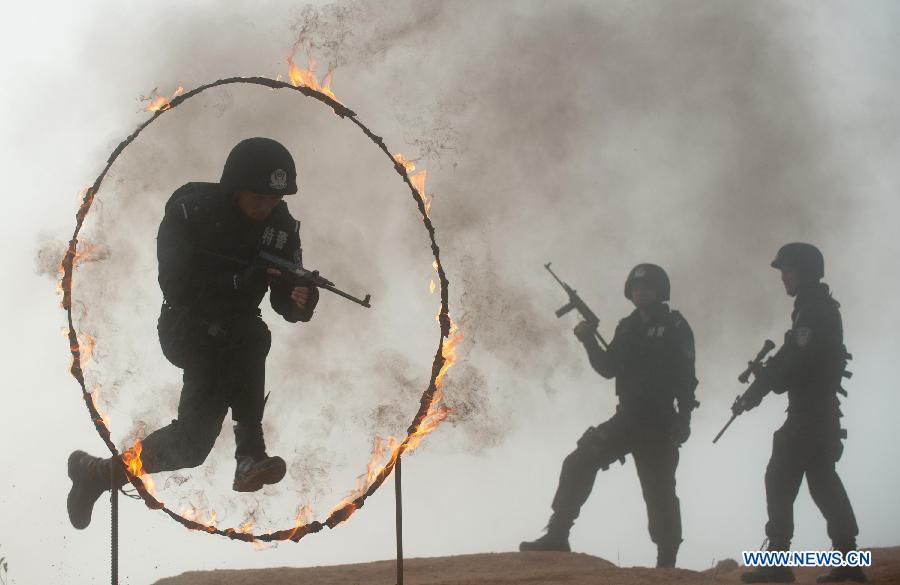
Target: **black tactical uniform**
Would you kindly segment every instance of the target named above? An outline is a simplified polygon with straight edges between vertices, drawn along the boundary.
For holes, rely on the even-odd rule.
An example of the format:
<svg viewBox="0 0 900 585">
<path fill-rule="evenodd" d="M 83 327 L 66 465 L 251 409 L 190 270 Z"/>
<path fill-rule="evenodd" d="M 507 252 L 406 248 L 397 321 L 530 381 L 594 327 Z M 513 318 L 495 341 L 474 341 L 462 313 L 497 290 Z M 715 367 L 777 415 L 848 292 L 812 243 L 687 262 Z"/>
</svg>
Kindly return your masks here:
<svg viewBox="0 0 900 585">
<path fill-rule="evenodd" d="M 259 306 L 268 289 L 272 308 L 289 322 L 309 321 L 318 299 L 318 290 L 311 286 L 303 311 L 291 299 L 292 285 L 270 277 L 255 259 L 261 251 L 295 263 L 302 262 L 298 222 L 292 218 L 281 196 L 297 192 L 296 171 L 292 157 L 282 145 L 267 138 L 253 138 L 240 142 L 230 153 L 219 183 L 189 183 L 176 190 L 167 203 L 157 238 L 160 285 L 164 298 L 158 325 L 159 338 L 164 355 L 184 372 L 177 419 L 144 439 L 141 457 L 145 472 L 167 471 L 200 465 L 211 451 L 229 407 L 235 422 L 237 468 L 233 488 L 238 491 L 255 491 L 284 477 L 285 461 L 266 454 L 261 423 L 264 406 L 265 362 L 272 336 L 260 316 Z M 127 482 L 119 459 L 101 459 L 76 450 L 68 460 L 68 473 L 73 482 L 67 504 L 70 520 L 77 529 L 88 526 L 94 502 L 112 483 L 120 486 Z M 238 206 L 237 194 L 247 192 L 273 206 L 265 219 L 254 220 Z"/>
<path fill-rule="evenodd" d="M 230 193 L 223 192 L 218 184 L 189 183 L 175 192 L 169 202 L 158 235 L 159 282 L 165 298 L 159 322 L 159 335 L 164 354 L 172 363 L 184 369 L 184 386 L 179 404 L 177 421 L 149 435 L 143 442 L 142 460 L 148 473 L 200 465 L 211 450 L 229 406 L 235 423 L 236 455 L 262 456 L 265 450 L 261 428 L 264 400 L 265 361 L 272 339 L 258 308 L 269 286 L 265 273 L 216 256 L 240 259 L 250 264 L 261 250 L 294 262 L 300 262 L 299 222 L 293 219 L 282 201 L 264 222 L 255 222 L 245 217 L 235 206 Z M 304 311 L 298 311 L 290 296 L 290 286 L 274 279 L 271 283 L 270 301 L 273 309 L 290 322 L 309 321 L 316 303 L 317 291 Z"/>
<path fill-rule="evenodd" d="M 606 352 L 601 348 L 592 332 L 581 336 L 592 366 L 605 378 L 616 378 L 616 391 L 619 401 L 616 412 L 608 421 L 588 429 L 577 443 L 577 447 L 564 461 L 546 535 L 536 541 L 521 543 L 520 550 L 568 550 L 568 533 L 592 489 L 597 472 L 629 454 L 633 455 L 647 508 L 650 537 L 659 549 L 658 566 L 673 566 L 682 535 L 679 501 L 676 495 L 675 474 L 679 458 L 679 446 L 689 435 L 690 414 L 697 404 L 693 395 L 696 387 L 694 344 L 691 328 L 681 314 L 659 302 L 647 307 L 650 317 L 645 323 L 638 309 L 620 322 Z M 635 267 L 626 283 L 626 297 L 631 298 L 631 286 L 638 280 L 651 280 L 661 302 L 669 299 L 668 279 L 660 267 L 645 264 Z"/>
<path fill-rule="evenodd" d="M 841 456 L 846 432 L 841 429 L 838 393 L 844 393 L 841 384 L 849 355 L 844 345 L 842 323 L 838 302 L 832 298 L 828 286 L 818 281 L 824 274 L 824 264 L 820 251 L 808 244 L 789 244 L 780 249 L 772 267 L 797 271 L 801 279 L 791 316 L 792 326 L 785 334 L 784 343 L 744 394 L 739 408 L 748 409 L 755 407 L 769 391 L 788 394 L 787 420 L 774 435 L 772 454 L 765 474 L 768 520 L 765 528 L 770 550 L 789 550 L 794 530 L 793 505 L 805 474 L 811 496 L 827 521 L 827 531 L 835 549 L 845 552 L 856 549 L 857 524 L 849 499 L 834 466 Z M 762 567 L 743 576 L 746 582 L 794 580 L 790 569 L 783 567 Z M 843 568 L 822 576 L 821 581 L 865 579 L 860 569 Z"/>
</svg>

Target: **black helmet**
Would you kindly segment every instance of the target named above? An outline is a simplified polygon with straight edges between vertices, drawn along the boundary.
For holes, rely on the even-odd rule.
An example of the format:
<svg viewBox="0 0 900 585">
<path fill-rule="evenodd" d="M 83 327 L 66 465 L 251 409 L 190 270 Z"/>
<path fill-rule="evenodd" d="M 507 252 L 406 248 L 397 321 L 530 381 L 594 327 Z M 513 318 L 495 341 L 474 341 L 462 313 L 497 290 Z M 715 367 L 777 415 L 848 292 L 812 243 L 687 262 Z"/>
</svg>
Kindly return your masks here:
<svg viewBox="0 0 900 585">
<path fill-rule="evenodd" d="M 665 302 L 669 300 L 670 296 L 670 284 L 669 279 L 666 273 L 660 266 L 654 264 L 644 263 L 636 266 L 631 270 L 627 278 L 624 289 L 625 297 L 630 300 L 632 299 L 631 291 L 634 283 L 640 280 L 644 281 L 654 288 L 657 292 L 660 302 Z"/>
<path fill-rule="evenodd" d="M 778 269 L 788 268 L 795 270 L 800 273 L 818 280 L 824 277 L 824 259 L 820 250 L 816 247 L 807 243 L 795 243 L 784 244 L 778 251 L 775 259 L 771 262 L 771 266 Z"/>
<path fill-rule="evenodd" d="M 286 148 L 276 141 L 268 138 L 257 137 L 242 140 L 230 152 L 225 163 L 220 183 L 225 188 L 230 191 L 249 190 L 259 194 L 278 195 L 289 195 L 297 192 L 297 175 L 294 160 Z"/>
</svg>

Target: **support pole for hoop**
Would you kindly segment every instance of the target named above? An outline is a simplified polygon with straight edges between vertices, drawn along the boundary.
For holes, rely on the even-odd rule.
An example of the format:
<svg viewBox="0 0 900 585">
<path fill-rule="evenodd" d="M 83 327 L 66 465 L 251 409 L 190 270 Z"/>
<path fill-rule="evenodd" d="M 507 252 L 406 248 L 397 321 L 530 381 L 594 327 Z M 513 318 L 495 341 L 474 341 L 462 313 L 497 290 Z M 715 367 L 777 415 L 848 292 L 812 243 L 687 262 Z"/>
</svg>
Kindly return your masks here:
<svg viewBox="0 0 900 585">
<path fill-rule="evenodd" d="M 402 455 L 397 458 L 394 470 L 395 478 L 395 496 L 396 518 L 397 556 L 397 585 L 403 585 L 403 559 L 402 536 L 402 486 L 401 471 Z"/>
<path fill-rule="evenodd" d="M 118 462 L 113 461 L 110 466 L 110 493 L 111 515 L 111 585 L 118 585 L 118 487 L 116 481 L 116 475 Z"/>
</svg>

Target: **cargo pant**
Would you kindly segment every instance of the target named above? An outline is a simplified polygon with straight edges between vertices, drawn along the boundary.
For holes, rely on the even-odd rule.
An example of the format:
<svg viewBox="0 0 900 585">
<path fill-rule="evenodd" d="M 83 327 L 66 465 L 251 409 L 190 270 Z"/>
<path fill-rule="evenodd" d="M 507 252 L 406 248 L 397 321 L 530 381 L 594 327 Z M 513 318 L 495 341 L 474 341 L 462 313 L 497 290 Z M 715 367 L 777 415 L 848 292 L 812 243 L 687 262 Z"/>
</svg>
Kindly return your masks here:
<svg viewBox="0 0 900 585">
<path fill-rule="evenodd" d="M 662 422 L 627 414 L 620 410 L 611 418 L 598 426 L 589 428 L 578 442 L 575 450 L 564 459 L 555 497 L 552 504 L 553 513 L 548 531 L 561 531 L 567 534 L 591 492 L 597 473 L 629 454 L 633 455 L 647 510 L 649 534 L 656 545 L 678 545 L 682 540 L 680 504 L 676 494 L 675 474 L 679 459 L 679 445 L 670 437 L 674 417 L 668 417 Z"/>
<path fill-rule="evenodd" d="M 809 420 L 799 416 L 790 415 L 784 425 L 774 434 L 772 454 L 765 475 L 768 517 L 766 534 L 771 544 L 778 548 L 788 549 L 794 531 L 793 506 L 805 474 L 811 496 L 826 520 L 828 534 L 837 550 L 851 550 L 855 548 L 858 528 L 854 513 L 846 491 L 834 465 L 844 452 L 837 415 L 827 420 Z"/>
<path fill-rule="evenodd" d="M 258 456 L 265 452 L 261 423 L 264 409 L 265 363 L 271 345 L 271 334 L 258 314 L 233 315 L 227 320 L 209 320 L 186 318 L 174 332 L 160 323 L 160 340 L 165 356 L 183 370 L 183 386 L 178 407 L 177 418 L 168 425 L 148 435 L 142 442 L 142 462 L 147 472 L 168 471 L 198 466 L 204 462 L 216 441 L 229 408 L 236 425 L 236 454 Z"/>
</svg>

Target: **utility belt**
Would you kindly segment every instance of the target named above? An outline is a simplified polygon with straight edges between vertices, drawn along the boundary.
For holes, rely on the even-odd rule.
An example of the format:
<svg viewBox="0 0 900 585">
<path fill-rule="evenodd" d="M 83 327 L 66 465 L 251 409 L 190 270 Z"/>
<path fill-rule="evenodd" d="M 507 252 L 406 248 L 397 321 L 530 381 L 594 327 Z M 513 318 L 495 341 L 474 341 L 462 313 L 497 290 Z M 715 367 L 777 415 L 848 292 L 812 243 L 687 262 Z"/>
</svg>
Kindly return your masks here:
<svg viewBox="0 0 900 585">
<path fill-rule="evenodd" d="M 160 322 L 164 321 L 177 332 L 180 328 L 193 325 L 208 335 L 213 337 L 222 336 L 227 336 L 234 323 L 240 319 L 261 317 L 261 310 L 257 307 L 251 307 L 235 309 L 231 307 L 218 311 L 214 309 L 199 310 L 189 305 L 171 305 L 164 301 L 161 307 Z"/>
<path fill-rule="evenodd" d="M 619 404 L 616 410 L 623 411 L 636 420 L 664 420 L 673 419 L 676 415 L 674 404 L 674 395 L 658 394 L 633 389 L 626 393 L 618 394 Z"/>
<path fill-rule="evenodd" d="M 261 312 L 258 307 L 220 312 L 201 310 L 189 305 L 173 305 L 163 302 L 157 326 L 161 349 L 168 360 L 179 368 L 183 368 L 189 356 L 203 347 L 223 347 L 231 342 L 228 337 L 236 329 L 248 330 L 246 326 L 248 318 L 258 322 L 258 327 L 267 331 L 261 319 Z"/>
</svg>

